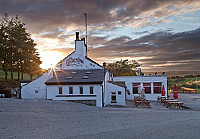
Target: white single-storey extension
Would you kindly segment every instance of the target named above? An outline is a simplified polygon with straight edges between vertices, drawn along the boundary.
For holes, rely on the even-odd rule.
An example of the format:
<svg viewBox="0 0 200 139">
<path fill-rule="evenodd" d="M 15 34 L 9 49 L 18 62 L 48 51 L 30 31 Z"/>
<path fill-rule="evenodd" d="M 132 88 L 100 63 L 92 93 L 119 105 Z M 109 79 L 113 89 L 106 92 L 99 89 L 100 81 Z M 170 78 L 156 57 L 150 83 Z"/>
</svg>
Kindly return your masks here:
<svg viewBox="0 0 200 139">
<path fill-rule="evenodd" d="M 134 95 L 137 95 L 138 85 L 139 85 L 145 88 L 146 98 L 150 100 L 156 100 L 158 96 L 161 96 L 161 89 L 162 85 L 164 85 L 167 93 L 167 75 L 147 76 L 131 76 L 113 77 L 113 74 L 108 70 L 89 58 L 87 55 L 87 46 L 85 43 L 85 39 L 79 39 L 79 34 L 80 33 L 76 32 L 75 51 L 70 54 L 58 63 L 55 67 L 49 70 L 48 73 L 44 73 L 42 76 L 27 84 L 21 83 L 21 99 L 33 99 L 38 98 L 54 100 L 65 100 L 88 101 L 95 101 L 97 107 L 101 107 L 109 105 L 125 105 L 125 100 L 128 99 L 130 100 L 134 98 Z"/>
<path fill-rule="evenodd" d="M 138 87 L 145 88 L 145 95 L 147 100 L 157 100 L 157 97 L 161 96 L 162 87 L 164 84 L 165 90 L 166 93 L 167 91 L 167 76 L 165 75 L 153 75 L 145 76 L 139 75 L 141 76 L 127 76 L 115 77 L 114 76 L 113 81 L 124 81 L 127 88 L 126 89 L 126 99 L 131 100 L 135 99 L 134 98 L 134 96 L 138 96 Z M 167 93 L 165 95 L 167 98 Z"/>
</svg>

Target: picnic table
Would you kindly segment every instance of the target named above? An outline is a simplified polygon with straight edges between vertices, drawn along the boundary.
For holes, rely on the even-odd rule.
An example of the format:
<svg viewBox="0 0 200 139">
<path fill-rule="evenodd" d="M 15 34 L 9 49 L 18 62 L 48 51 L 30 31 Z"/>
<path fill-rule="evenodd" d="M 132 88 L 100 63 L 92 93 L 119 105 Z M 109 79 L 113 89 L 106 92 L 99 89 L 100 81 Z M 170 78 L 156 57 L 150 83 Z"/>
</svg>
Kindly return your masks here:
<svg viewBox="0 0 200 139">
<path fill-rule="evenodd" d="M 164 100 L 164 105 L 166 105 L 170 102 L 178 102 L 178 100 Z"/>
<path fill-rule="evenodd" d="M 146 100 L 137 100 L 136 99 L 135 104 L 136 107 L 140 105 L 140 104 L 144 104 L 149 107 L 150 107 L 150 101 Z"/>
<path fill-rule="evenodd" d="M 183 107 L 183 102 L 168 102 L 166 106 L 168 108 L 173 106 L 176 107 L 180 108 Z"/>
<path fill-rule="evenodd" d="M 138 96 L 134 96 L 135 107 L 136 106 L 137 108 L 137 106 L 145 104 L 146 106 L 150 107 L 150 101 L 145 99 L 146 98 L 143 98 Z"/>
<path fill-rule="evenodd" d="M 164 103 L 165 100 L 175 100 L 172 98 L 161 98 L 161 103 Z"/>
<path fill-rule="evenodd" d="M 166 99 L 166 97 L 160 96 L 162 97 L 157 97 L 157 101 L 160 101 L 162 99 Z"/>
</svg>

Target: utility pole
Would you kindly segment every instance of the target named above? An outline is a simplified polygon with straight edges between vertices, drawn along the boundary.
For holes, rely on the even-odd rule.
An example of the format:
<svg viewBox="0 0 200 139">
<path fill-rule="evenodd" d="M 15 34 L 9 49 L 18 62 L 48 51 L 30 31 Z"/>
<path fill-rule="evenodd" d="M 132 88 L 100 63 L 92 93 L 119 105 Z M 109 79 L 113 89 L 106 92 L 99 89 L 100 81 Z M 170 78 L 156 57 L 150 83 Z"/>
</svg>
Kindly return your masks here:
<svg viewBox="0 0 200 139">
<path fill-rule="evenodd" d="M 83 13 L 85 17 L 85 22 L 86 34 L 86 46 L 87 44 L 87 14 L 85 13 Z"/>
</svg>

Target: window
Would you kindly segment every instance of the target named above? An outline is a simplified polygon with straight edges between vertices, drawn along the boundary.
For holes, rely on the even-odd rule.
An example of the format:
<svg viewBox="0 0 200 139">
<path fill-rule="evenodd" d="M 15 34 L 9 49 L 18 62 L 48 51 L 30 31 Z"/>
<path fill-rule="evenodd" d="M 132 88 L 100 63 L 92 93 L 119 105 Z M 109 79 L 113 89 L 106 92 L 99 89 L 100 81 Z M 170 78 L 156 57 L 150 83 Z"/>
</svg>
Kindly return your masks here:
<svg viewBox="0 0 200 139">
<path fill-rule="evenodd" d="M 132 84 L 133 88 L 133 94 L 138 94 L 138 85 L 139 87 L 140 83 L 134 83 Z"/>
<path fill-rule="evenodd" d="M 73 94 L 73 87 L 69 87 L 69 94 Z"/>
<path fill-rule="evenodd" d="M 90 87 L 90 94 L 93 94 L 93 87 Z"/>
<path fill-rule="evenodd" d="M 116 92 L 111 92 L 111 103 L 117 103 L 116 98 Z"/>
<path fill-rule="evenodd" d="M 121 95 L 121 91 L 118 91 L 118 95 Z"/>
<path fill-rule="evenodd" d="M 35 93 L 38 93 L 40 91 L 36 90 L 35 89 Z"/>
<path fill-rule="evenodd" d="M 62 94 L 62 87 L 59 87 L 59 94 Z"/>
<path fill-rule="evenodd" d="M 151 83 L 143 83 L 143 87 L 145 88 L 145 94 L 151 94 Z"/>
<path fill-rule="evenodd" d="M 161 91 L 162 83 L 158 82 L 157 83 L 153 83 L 154 90 L 154 94 L 158 94 L 162 92 Z"/>
<path fill-rule="evenodd" d="M 80 94 L 83 94 L 83 87 L 80 87 Z"/>
</svg>

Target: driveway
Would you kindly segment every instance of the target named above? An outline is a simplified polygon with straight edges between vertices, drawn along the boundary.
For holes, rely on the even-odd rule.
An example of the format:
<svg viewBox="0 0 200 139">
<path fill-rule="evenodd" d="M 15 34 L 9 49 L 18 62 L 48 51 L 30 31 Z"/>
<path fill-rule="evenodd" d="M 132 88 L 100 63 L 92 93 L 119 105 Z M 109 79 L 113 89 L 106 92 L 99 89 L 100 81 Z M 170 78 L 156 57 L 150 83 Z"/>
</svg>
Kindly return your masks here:
<svg viewBox="0 0 200 139">
<path fill-rule="evenodd" d="M 198 139 L 200 135 L 200 111 L 190 110 L 180 110 L 158 109 L 134 108 L 114 108 L 110 107 L 100 108 L 85 105 L 77 103 L 63 101 L 33 100 L 10 99 L 0 98 L 0 139 L 6 139 L 10 138 L 21 139 L 65 139 L 70 138 L 85 139 L 102 139 L 131 138 L 139 138 L 143 139 L 145 138 L 152 139 L 160 138 L 169 139 L 167 138 L 186 139 L 191 138 Z"/>
</svg>

